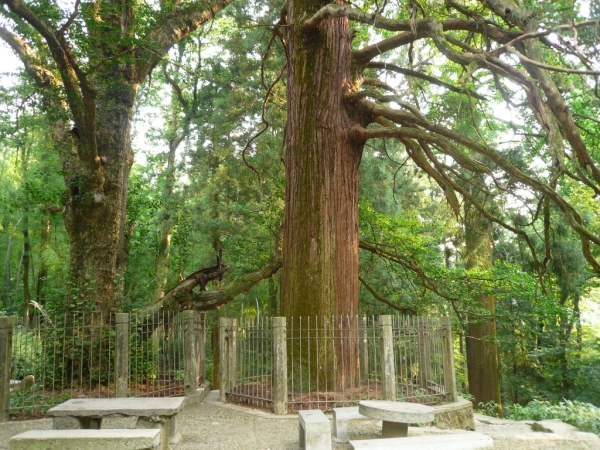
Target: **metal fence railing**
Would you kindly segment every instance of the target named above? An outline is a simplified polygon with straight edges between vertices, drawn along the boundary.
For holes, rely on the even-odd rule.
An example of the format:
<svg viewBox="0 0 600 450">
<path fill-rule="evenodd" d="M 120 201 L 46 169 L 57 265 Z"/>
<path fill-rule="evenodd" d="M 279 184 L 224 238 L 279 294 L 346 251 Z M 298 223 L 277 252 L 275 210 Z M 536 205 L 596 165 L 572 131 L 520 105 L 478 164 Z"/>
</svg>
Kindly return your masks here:
<svg viewBox="0 0 600 450">
<path fill-rule="evenodd" d="M 273 336 L 272 317 L 251 318 L 243 317 L 237 323 L 237 334 L 236 355 L 237 365 L 236 382 L 229 392 L 229 397 L 232 402 L 247 404 L 268 410 L 272 410 L 272 381 L 273 355 L 272 348 Z"/>
<path fill-rule="evenodd" d="M 15 418 L 31 418 L 40 417 L 51 407 L 71 398 L 86 397 L 110 397 L 114 379 L 111 375 L 112 356 L 114 352 L 114 334 L 104 317 L 98 313 L 66 314 L 47 318 L 40 322 L 34 321 L 35 326 L 27 331 L 20 321 L 16 322 L 12 335 L 11 382 L 10 415 Z M 26 379 L 33 378 L 32 386 Z M 26 380 L 18 384 L 17 380 Z"/>
<path fill-rule="evenodd" d="M 387 317 L 388 322 L 382 322 L 380 317 L 294 318 L 285 321 L 285 346 L 281 347 L 275 336 L 272 318 L 227 320 L 221 326 L 223 353 L 222 379 L 227 381 L 221 388 L 221 398 L 272 410 L 276 401 L 276 373 L 285 373 L 285 396 L 279 399 L 288 411 L 307 409 L 330 410 L 334 407 L 356 405 L 361 399 L 391 399 L 428 404 L 438 403 L 453 398 L 449 393 L 455 391 L 453 371 L 444 369 L 453 365 L 451 351 L 451 332 L 448 318 L 423 317 L 401 316 Z M 280 359 L 285 367 L 276 367 L 273 348 L 285 348 L 285 356 Z M 393 380 L 384 380 L 384 373 L 392 373 Z M 389 329 L 389 335 L 382 330 L 386 325 Z"/>
<path fill-rule="evenodd" d="M 185 394 L 186 377 L 196 377 L 194 388 L 204 381 L 203 348 L 206 342 L 198 336 L 204 336 L 204 322 L 199 313 L 193 313 L 192 320 L 184 320 L 184 313 L 170 312 L 161 312 L 153 315 L 119 314 L 125 318 L 124 329 L 115 324 L 115 314 L 105 317 L 98 313 L 66 314 L 34 320 L 29 330 L 17 319 L 12 330 L 12 349 L 10 359 L 10 389 L 9 412 L 11 419 L 18 419 L 42 417 L 49 408 L 72 398 L 94 398 L 126 396 L 176 396 Z M 196 365 L 196 372 L 186 372 L 186 359 Z M 124 333 L 121 340 L 117 339 L 120 333 Z M 193 385 L 193 380 L 186 383 Z"/>
<path fill-rule="evenodd" d="M 427 404 L 445 400 L 446 392 L 444 381 L 443 352 L 443 331 L 439 317 L 417 316 L 394 316 L 392 323 L 394 342 L 394 355 L 398 390 L 397 394 L 399 399 Z"/>
</svg>

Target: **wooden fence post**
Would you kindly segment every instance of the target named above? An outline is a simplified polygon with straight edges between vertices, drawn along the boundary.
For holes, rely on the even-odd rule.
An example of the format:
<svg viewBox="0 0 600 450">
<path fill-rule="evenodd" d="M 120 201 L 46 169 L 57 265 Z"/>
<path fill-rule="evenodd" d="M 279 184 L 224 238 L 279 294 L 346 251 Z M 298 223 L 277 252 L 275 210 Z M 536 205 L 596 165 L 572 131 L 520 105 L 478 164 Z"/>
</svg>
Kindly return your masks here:
<svg viewBox="0 0 600 450">
<path fill-rule="evenodd" d="M 273 317 L 273 392 L 274 414 L 279 415 L 285 414 L 287 410 L 287 366 L 286 317 Z"/>
<path fill-rule="evenodd" d="M 359 349 L 359 378 L 360 382 L 365 382 L 368 378 L 368 351 L 367 328 L 367 317 L 358 317 L 358 327 Z"/>
<path fill-rule="evenodd" d="M 195 318 L 196 312 L 192 310 L 186 310 L 182 312 L 184 339 L 184 376 L 185 396 L 191 396 L 196 394 L 196 390 L 198 378 L 197 365 L 197 339 L 195 331 Z"/>
<path fill-rule="evenodd" d="M 206 361 L 205 363 L 206 355 L 206 317 L 205 313 L 195 312 L 195 322 L 197 355 L 197 362 L 198 384 L 205 384 L 206 379 Z"/>
<path fill-rule="evenodd" d="M 442 327 L 443 341 L 443 358 L 444 380 L 446 395 L 446 400 L 449 402 L 457 402 L 457 397 L 456 382 L 455 369 L 453 353 L 453 349 L 452 326 L 450 317 L 445 316 L 440 318 L 440 322 Z"/>
<path fill-rule="evenodd" d="M 0 423 L 7 421 L 9 416 L 10 394 L 10 375 L 12 351 L 12 338 L 14 319 L 7 317 L 0 317 Z"/>
<path fill-rule="evenodd" d="M 428 386 L 428 381 L 431 381 L 431 354 L 430 331 L 428 316 L 418 316 L 417 319 L 418 337 L 419 357 L 419 379 L 421 388 L 427 390 Z"/>
<path fill-rule="evenodd" d="M 228 329 L 229 319 L 220 316 L 219 321 L 219 374 L 219 401 L 224 402 L 226 401 L 226 395 L 229 390 L 228 359 Z"/>
<path fill-rule="evenodd" d="M 127 397 L 129 384 L 129 355 L 130 351 L 129 330 L 129 313 L 115 313 L 115 327 L 116 331 L 115 342 L 115 397 L 120 398 Z"/>
<path fill-rule="evenodd" d="M 382 381 L 382 399 L 385 400 L 395 401 L 397 396 L 395 363 L 394 358 L 392 321 L 392 317 L 389 315 L 381 315 L 379 318 L 379 325 L 382 347 L 381 353 L 382 363 L 382 371 L 381 375 Z"/>
<path fill-rule="evenodd" d="M 229 319 L 228 347 L 228 384 L 228 393 L 236 386 L 237 378 L 237 319 Z"/>
</svg>

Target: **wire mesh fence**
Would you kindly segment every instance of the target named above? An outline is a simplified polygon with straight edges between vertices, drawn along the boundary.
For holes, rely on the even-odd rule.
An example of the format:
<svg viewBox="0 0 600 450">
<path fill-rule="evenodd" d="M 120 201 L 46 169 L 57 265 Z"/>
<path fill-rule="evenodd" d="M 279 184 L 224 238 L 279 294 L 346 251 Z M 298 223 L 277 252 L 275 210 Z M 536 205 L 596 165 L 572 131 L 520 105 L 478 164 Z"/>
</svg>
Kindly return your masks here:
<svg viewBox="0 0 600 450">
<path fill-rule="evenodd" d="M 132 314 L 130 320 L 130 377 L 129 389 L 130 395 L 140 396 L 163 397 L 184 395 L 184 324 L 180 315 L 175 312 L 162 311 L 151 316 Z"/>
<path fill-rule="evenodd" d="M 391 360 L 386 362 L 383 350 L 384 333 L 378 317 L 335 317 L 321 318 L 309 317 L 288 319 L 286 326 L 286 365 L 285 370 L 287 382 L 286 408 L 289 412 L 304 409 L 330 410 L 334 407 L 357 405 L 360 400 L 390 398 L 390 393 L 384 394 L 383 382 L 384 364 L 394 367 L 393 398 L 404 401 L 432 404 L 445 401 L 448 381 L 444 373 L 444 332 L 440 319 L 431 317 L 394 316 L 391 322 Z M 241 318 L 228 335 L 226 349 L 235 348 L 235 362 L 228 362 L 228 367 L 234 367 L 233 381 L 227 374 L 228 386 L 222 386 L 231 402 L 244 403 L 273 411 L 275 372 L 283 369 L 275 367 L 273 355 L 274 339 L 272 322 L 268 317 L 257 320 Z"/>
<path fill-rule="evenodd" d="M 426 404 L 433 404 L 446 399 L 446 388 L 444 382 L 443 349 L 443 331 L 440 318 L 424 316 L 394 316 L 392 323 L 394 342 L 394 354 L 397 383 L 397 395 L 398 399 Z"/>
<path fill-rule="evenodd" d="M 12 418 L 25 418 L 40 417 L 51 407 L 68 399 L 82 397 L 96 398 L 112 396 L 112 387 L 115 381 L 111 371 L 114 352 L 114 334 L 108 321 L 99 313 L 62 314 L 41 321 L 34 321 L 34 326 L 28 330 L 18 320 L 13 330 L 12 339 L 11 377 L 10 414 Z"/>
<path fill-rule="evenodd" d="M 186 341 L 186 326 L 180 312 L 161 312 L 154 315 L 142 315 L 130 314 L 126 323 L 124 345 L 117 345 L 117 330 L 114 313 L 107 317 L 97 313 L 65 314 L 32 321 L 32 326 L 27 330 L 18 319 L 13 328 L 12 337 L 10 399 L 9 414 L 12 419 L 20 419 L 42 417 L 49 408 L 72 398 L 102 398 L 120 396 L 152 396 L 159 397 L 185 395 L 185 354 L 193 351 L 203 356 L 205 352 L 199 350 L 198 343 L 205 340 L 194 337 L 194 346 L 190 346 L 190 333 Z M 116 387 L 117 376 L 115 368 L 119 353 L 125 356 L 124 391 L 119 393 Z M 196 376 L 196 384 L 204 382 L 204 364 L 195 358 L 197 369 L 202 371 L 202 376 Z M 194 336 L 204 333 L 204 328 L 196 329 L 202 322 L 194 320 Z"/>
<path fill-rule="evenodd" d="M 273 348 L 273 322 L 271 317 L 263 317 L 257 318 L 241 317 L 237 323 L 236 344 L 236 380 L 229 393 L 229 400 L 236 403 L 244 403 L 267 410 L 272 411 L 273 394 L 272 389 Z"/>
</svg>

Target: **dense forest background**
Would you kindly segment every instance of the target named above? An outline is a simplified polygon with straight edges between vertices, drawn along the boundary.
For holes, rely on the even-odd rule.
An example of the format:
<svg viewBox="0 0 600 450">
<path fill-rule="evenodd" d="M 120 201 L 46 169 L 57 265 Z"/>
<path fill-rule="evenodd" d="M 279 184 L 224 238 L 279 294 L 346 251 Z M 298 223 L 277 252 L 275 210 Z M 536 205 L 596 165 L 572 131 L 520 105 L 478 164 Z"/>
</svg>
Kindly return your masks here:
<svg viewBox="0 0 600 450">
<path fill-rule="evenodd" d="M 359 314 L 451 314 L 455 324 L 459 385 L 468 394 L 467 355 L 468 337 L 491 342 L 497 347 L 500 393 L 505 404 L 526 404 L 536 398 L 553 402 L 568 399 L 600 405 L 600 295 L 597 275 L 583 251 L 579 237 L 562 210 L 544 196 L 494 167 L 487 179 L 477 169 L 471 174 L 448 155 L 435 160 L 446 172 L 439 175 L 410 141 L 385 136 L 366 142 L 359 168 Z M 224 276 L 208 282 L 207 291 L 217 291 L 265 267 L 281 251 L 285 196 L 286 126 L 286 51 L 277 34 L 282 1 L 234 2 L 185 39 L 174 44 L 139 85 L 133 115 L 132 142 L 134 157 L 130 173 L 122 244 L 111 310 L 128 311 L 149 308 L 199 268 L 225 264 Z M 56 150 L 52 126 L 58 119 L 49 113 L 47 96 L 24 69 L 2 74 L 0 93 L 0 253 L 2 260 L 0 287 L 0 314 L 30 317 L 41 312 L 90 311 L 98 306 L 88 298 L 99 288 L 92 282 L 74 286 L 70 274 L 70 241 L 63 215 L 80 188 Z M 555 176 L 550 129 L 529 118 L 526 97 L 514 83 L 495 80 L 496 75 L 477 74 L 475 66 L 444 61 L 431 41 L 395 49 L 389 63 L 408 68 L 365 83 L 419 106 L 429 122 L 438 122 L 476 141 L 493 143 L 511 164 L 531 176 L 541 178 L 573 206 L 590 232 L 600 233 L 598 189 L 567 156 L 566 169 Z M 599 133 L 597 79 L 597 36 L 593 28 L 580 30 L 581 47 L 587 46 L 591 75 L 553 71 L 554 80 L 567 100 L 594 161 L 598 162 Z M 220 314 L 281 315 L 279 267 L 262 275 L 216 306 Z M 551 26 L 599 18 L 598 3 L 549 2 L 530 6 Z M 477 2 L 451 3 L 411 1 L 387 9 L 406 21 L 422 15 L 443 18 L 468 6 L 479 12 Z M 352 25 L 353 49 L 393 36 L 391 31 L 371 28 L 361 22 Z M 40 63 L 55 71 L 31 27 L 5 8 L 2 20 L 15 19 L 15 27 L 39 53 Z M 573 56 L 582 53 L 569 39 L 571 35 L 552 41 L 573 53 L 546 57 L 553 64 L 578 67 Z M 58 23 L 69 15 L 52 1 L 36 3 L 37 12 Z M 466 30 L 460 37 L 474 47 L 486 46 Z M 364 10 L 383 10 L 386 6 L 367 1 L 359 4 Z M 472 334 L 493 320 L 496 333 Z M 472 205 L 476 200 L 485 205 L 485 221 Z M 153 21 L 151 11 L 141 11 L 139 20 Z M 85 40 L 76 50 L 79 57 L 87 51 Z M 75 20 L 73 34 L 85 32 Z M 483 245 L 491 255 L 477 253 Z M 382 69 L 373 62 L 372 72 Z"/>
</svg>

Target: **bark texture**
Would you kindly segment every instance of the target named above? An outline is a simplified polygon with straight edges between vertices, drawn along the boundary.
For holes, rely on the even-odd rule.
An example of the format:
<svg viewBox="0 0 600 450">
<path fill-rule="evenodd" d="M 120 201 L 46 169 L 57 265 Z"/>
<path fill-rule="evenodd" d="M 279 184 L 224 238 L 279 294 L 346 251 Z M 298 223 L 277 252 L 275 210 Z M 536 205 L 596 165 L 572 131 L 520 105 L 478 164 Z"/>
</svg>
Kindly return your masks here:
<svg viewBox="0 0 600 450">
<path fill-rule="evenodd" d="M 288 1 L 288 82 L 287 89 L 288 109 L 286 167 L 286 203 L 285 207 L 283 268 L 281 278 L 281 306 L 283 314 L 289 318 L 345 316 L 354 317 L 358 312 L 358 172 L 363 145 L 353 134 L 354 123 L 344 105 L 344 96 L 352 89 L 351 50 L 347 19 L 343 17 L 324 20 L 316 27 L 305 26 L 304 21 L 318 11 L 327 1 Z M 355 367 L 356 351 L 345 351 L 345 367 Z M 343 376 L 354 377 L 352 370 Z"/>
<path fill-rule="evenodd" d="M 494 401 L 498 406 L 498 413 L 502 415 L 502 406 L 500 392 L 497 346 L 495 341 L 496 335 L 496 325 L 494 319 L 468 323 L 466 341 L 469 388 L 470 394 L 474 396 L 474 405 Z M 465 224 L 466 258 L 467 269 L 486 269 L 492 267 L 492 224 L 471 204 L 465 200 Z M 495 311 L 495 300 L 493 296 L 483 295 L 478 297 L 479 304 L 493 315 Z M 473 317 L 469 320 L 478 320 Z"/>
</svg>

